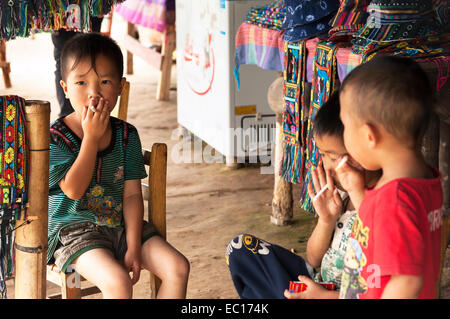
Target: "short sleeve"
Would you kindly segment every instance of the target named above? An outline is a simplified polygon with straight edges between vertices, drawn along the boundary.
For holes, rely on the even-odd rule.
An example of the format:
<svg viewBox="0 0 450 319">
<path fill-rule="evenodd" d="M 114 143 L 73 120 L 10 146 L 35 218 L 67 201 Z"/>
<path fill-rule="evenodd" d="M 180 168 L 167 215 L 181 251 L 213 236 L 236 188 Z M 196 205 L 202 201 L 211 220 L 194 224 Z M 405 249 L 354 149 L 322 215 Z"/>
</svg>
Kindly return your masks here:
<svg viewBox="0 0 450 319">
<path fill-rule="evenodd" d="M 125 161 L 124 178 L 125 180 L 142 179 L 148 176 L 145 169 L 144 160 L 142 152 L 142 146 L 140 140 L 139 135 L 136 129 L 134 129 L 129 132 L 128 140 L 125 147 Z"/>
<path fill-rule="evenodd" d="M 386 276 L 398 274 L 409 275 L 423 276 L 425 264 L 425 245 L 420 223 L 419 206 L 412 194 L 406 194 L 398 189 L 392 189 L 391 196 L 385 196 L 383 201 L 379 201 L 379 206 L 374 217 L 373 233 L 371 237 L 371 241 L 374 246 L 374 262 L 380 266 L 381 272 L 380 276 Z"/>
<path fill-rule="evenodd" d="M 76 159 L 76 155 L 73 151 L 61 144 L 50 143 L 50 148 L 49 171 L 49 186 L 50 190 L 55 187 L 58 183 L 66 174 Z"/>
</svg>

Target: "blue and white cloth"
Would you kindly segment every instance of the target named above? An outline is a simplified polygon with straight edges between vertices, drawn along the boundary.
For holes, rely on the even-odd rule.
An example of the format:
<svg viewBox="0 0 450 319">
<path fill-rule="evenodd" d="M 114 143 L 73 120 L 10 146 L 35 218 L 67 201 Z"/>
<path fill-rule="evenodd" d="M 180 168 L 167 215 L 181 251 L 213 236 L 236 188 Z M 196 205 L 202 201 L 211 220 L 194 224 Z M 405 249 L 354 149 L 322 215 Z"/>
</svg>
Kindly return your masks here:
<svg viewBox="0 0 450 319">
<path fill-rule="evenodd" d="M 283 39 L 286 42 L 295 42 L 310 37 L 314 37 L 323 33 L 327 33 L 331 29 L 329 23 L 334 17 L 340 5 L 339 0 L 285 0 L 286 16 L 283 25 L 284 32 Z"/>
</svg>

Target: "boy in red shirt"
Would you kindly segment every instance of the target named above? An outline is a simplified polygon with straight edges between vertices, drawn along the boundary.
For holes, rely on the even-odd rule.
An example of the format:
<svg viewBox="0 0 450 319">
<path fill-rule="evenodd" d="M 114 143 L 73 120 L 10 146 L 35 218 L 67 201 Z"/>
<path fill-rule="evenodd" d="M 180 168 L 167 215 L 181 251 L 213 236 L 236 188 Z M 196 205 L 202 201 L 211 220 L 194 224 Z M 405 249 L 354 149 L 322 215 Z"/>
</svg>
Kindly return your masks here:
<svg viewBox="0 0 450 319">
<path fill-rule="evenodd" d="M 439 171 L 425 162 L 420 149 L 421 141 L 432 111 L 433 95 L 425 73 L 412 59 L 389 56 L 382 56 L 361 65 L 347 76 L 340 89 L 341 119 L 344 125 L 344 142 L 349 154 L 367 170 L 382 170 L 382 175 L 378 183 L 371 189 L 362 190 L 355 181 L 355 169 L 345 162 L 336 172 L 358 210 L 345 256 L 340 298 L 436 298 L 436 286 L 438 282 L 440 265 L 440 243 L 443 197 Z"/>
</svg>

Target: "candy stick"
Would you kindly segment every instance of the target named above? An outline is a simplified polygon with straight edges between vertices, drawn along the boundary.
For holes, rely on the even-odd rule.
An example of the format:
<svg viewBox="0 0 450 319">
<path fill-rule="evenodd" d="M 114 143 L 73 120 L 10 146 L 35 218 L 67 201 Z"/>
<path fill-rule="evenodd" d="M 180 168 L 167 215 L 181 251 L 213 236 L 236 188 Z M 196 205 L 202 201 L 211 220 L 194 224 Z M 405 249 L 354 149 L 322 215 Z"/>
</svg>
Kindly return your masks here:
<svg viewBox="0 0 450 319">
<path fill-rule="evenodd" d="M 328 184 L 326 185 L 314 196 L 313 201 L 313 202 L 317 200 L 317 198 L 325 192 L 328 188 Z"/>
<path fill-rule="evenodd" d="M 313 202 L 317 200 L 317 198 L 321 195 L 327 190 L 328 186 L 328 184 L 327 184 L 314 196 L 313 201 Z M 348 160 L 348 156 L 344 156 L 340 161 L 337 166 L 336 169 L 338 169 L 343 166 L 346 161 Z"/>
<path fill-rule="evenodd" d="M 348 159 L 348 156 L 344 156 L 340 161 L 337 166 L 336 169 L 338 169 L 343 166 Z"/>
</svg>

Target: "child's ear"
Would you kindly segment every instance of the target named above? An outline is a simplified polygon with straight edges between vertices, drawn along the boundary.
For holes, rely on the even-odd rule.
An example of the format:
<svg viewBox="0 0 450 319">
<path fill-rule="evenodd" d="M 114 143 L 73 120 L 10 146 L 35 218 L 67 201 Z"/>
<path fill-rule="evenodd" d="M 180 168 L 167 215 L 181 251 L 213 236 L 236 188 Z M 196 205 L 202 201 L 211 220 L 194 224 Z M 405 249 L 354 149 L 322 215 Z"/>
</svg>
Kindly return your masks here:
<svg viewBox="0 0 450 319">
<path fill-rule="evenodd" d="M 368 145 L 369 148 L 372 149 L 376 147 L 379 144 L 380 140 L 380 135 L 378 130 L 377 127 L 369 123 L 365 123 L 363 127 L 364 133 L 366 137 Z"/>
<path fill-rule="evenodd" d="M 127 81 L 125 77 L 122 77 L 121 81 L 120 82 L 120 90 L 119 95 L 123 94 L 122 93 L 122 91 L 126 82 Z"/>
<path fill-rule="evenodd" d="M 60 85 L 63 89 L 64 93 L 67 94 L 67 84 L 62 80 L 60 80 Z"/>
</svg>

